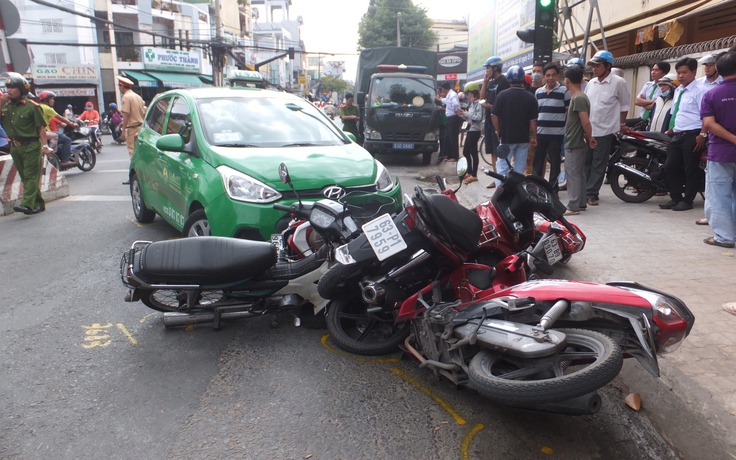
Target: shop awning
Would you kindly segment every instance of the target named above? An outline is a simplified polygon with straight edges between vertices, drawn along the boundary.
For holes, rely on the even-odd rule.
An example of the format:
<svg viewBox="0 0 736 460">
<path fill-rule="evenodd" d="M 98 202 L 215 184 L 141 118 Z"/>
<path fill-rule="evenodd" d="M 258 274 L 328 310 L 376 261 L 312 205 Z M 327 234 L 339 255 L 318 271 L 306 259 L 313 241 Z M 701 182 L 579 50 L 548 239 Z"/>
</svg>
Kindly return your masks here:
<svg viewBox="0 0 736 460">
<path fill-rule="evenodd" d="M 160 72 L 146 71 L 145 73 L 149 75 L 162 83 L 163 86 L 167 88 L 182 88 L 201 87 L 207 85 L 195 74 L 189 74 L 166 72 Z"/>
<path fill-rule="evenodd" d="M 141 87 L 158 87 L 158 80 L 144 73 L 130 70 L 123 71 L 126 76 L 132 79 Z"/>
<path fill-rule="evenodd" d="M 202 81 L 208 85 L 213 85 L 213 77 L 209 75 L 199 75 L 199 77 Z"/>
</svg>

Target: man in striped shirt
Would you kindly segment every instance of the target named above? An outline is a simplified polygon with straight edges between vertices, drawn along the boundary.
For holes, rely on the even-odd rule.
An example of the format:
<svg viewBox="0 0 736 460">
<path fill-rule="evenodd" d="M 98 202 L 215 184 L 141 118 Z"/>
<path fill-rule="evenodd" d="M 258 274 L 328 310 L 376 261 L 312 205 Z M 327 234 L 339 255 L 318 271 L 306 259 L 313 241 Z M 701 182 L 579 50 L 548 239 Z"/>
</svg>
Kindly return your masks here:
<svg viewBox="0 0 736 460">
<path fill-rule="evenodd" d="M 535 94 L 539 107 L 537 136 L 538 142 L 533 160 L 533 174 L 544 178 L 547 158 L 549 158 L 550 168 L 549 182 L 556 191 L 558 187 L 558 178 L 561 167 L 561 155 L 562 143 L 565 132 L 566 113 L 570 102 L 570 94 L 565 86 L 559 83 L 559 68 L 554 64 L 549 62 L 544 68 L 544 77 L 546 85 L 538 89 Z"/>
</svg>

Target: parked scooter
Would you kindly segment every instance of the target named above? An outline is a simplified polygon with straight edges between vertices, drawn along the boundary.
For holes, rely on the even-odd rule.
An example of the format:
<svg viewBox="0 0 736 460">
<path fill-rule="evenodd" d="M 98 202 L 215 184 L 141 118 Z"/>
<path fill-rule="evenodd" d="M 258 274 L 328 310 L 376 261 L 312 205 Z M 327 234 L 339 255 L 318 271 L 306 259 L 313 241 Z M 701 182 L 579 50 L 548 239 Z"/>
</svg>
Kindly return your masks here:
<svg viewBox="0 0 736 460">
<path fill-rule="evenodd" d="M 222 320 L 245 318 L 270 314 L 274 324 L 276 313 L 287 311 L 294 312 L 295 325 L 300 325 L 299 315 L 311 307 L 316 314 L 328 303 L 318 295 L 316 282 L 329 267 L 333 248 L 348 241 L 359 234 L 359 228 L 351 215 L 349 207 L 332 200 L 325 199 L 312 203 L 303 203 L 299 200 L 290 206 L 275 204 L 273 208 L 285 211 L 296 220 L 306 220 L 325 243 L 305 257 L 297 257 L 284 242 L 289 240 L 288 228 L 276 243 L 217 237 L 201 237 L 159 242 L 136 241 L 123 256 L 121 263 L 121 276 L 124 285 L 130 288 L 126 301 L 140 301 L 150 308 L 164 312 L 164 325 L 169 327 L 200 323 L 213 322 L 215 328 L 219 328 Z M 283 182 L 292 185 L 286 166 L 282 162 L 279 172 Z"/>
<path fill-rule="evenodd" d="M 631 282 L 600 284 L 557 280 L 526 282 L 526 250 L 495 263 L 483 263 L 476 253 L 483 228 L 481 217 L 442 195 L 427 195 L 418 186 L 413 197 L 405 199 L 405 210 L 391 220 L 387 215 L 363 225 L 364 234 L 335 252 L 339 264 L 320 279 L 319 288 L 331 287 L 336 296 L 327 309 L 327 324 L 333 340 L 341 348 L 354 353 L 367 355 L 391 352 L 400 344 L 425 367 L 461 386 L 469 386 L 487 398 L 507 405 L 578 415 L 595 413 L 600 408 L 600 397 L 594 392 L 612 380 L 620 371 L 624 357 L 635 357 L 652 375 L 659 376 L 657 354 L 674 350 L 690 332 L 695 318 L 682 301 L 672 296 Z M 490 173 L 503 182 L 493 201 L 499 217 L 516 238 L 534 241 L 534 211 L 554 220 L 565 211 L 555 200 L 549 183 L 534 176 L 524 176 L 512 171 L 505 177 Z M 430 280 L 416 290 L 421 277 Z M 340 277 L 345 289 L 334 289 Z"/>
</svg>

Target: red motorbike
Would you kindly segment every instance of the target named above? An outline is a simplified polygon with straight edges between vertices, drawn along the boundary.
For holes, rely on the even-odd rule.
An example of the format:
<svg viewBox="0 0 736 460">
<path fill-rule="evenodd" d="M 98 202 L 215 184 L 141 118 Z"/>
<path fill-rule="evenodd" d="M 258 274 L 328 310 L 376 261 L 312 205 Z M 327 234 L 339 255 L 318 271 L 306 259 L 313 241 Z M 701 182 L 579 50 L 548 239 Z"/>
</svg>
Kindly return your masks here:
<svg viewBox="0 0 736 460">
<path fill-rule="evenodd" d="M 498 260 L 497 247 L 527 247 L 535 241 L 534 213 L 539 213 L 552 222 L 560 221 L 573 235 L 577 231 L 562 217 L 565 207 L 556 198 L 549 183 L 535 176 L 524 176 L 512 171 L 505 177 L 490 173 L 503 181 L 490 206 L 486 220 L 443 195 L 427 195 L 418 186 L 413 197 L 405 197 L 404 211 L 391 219 L 386 215 L 364 225 L 363 235 L 336 250 L 337 265 L 324 274 L 317 286 L 321 296 L 333 299 L 327 307 L 327 325 L 335 344 L 350 352 L 367 355 L 391 352 L 400 345 L 424 367 L 460 386 L 469 386 L 489 399 L 507 405 L 579 415 L 596 413 L 601 404 L 596 391 L 618 375 L 625 357 L 635 357 L 652 375 L 659 376 L 657 354 L 674 350 L 690 332 L 695 318 L 683 302 L 671 295 L 630 282 L 600 284 L 564 280 L 528 281 L 525 267 L 530 251 L 523 250 Z M 492 243 L 480 242 L 493 223 Z"/>
</svg>

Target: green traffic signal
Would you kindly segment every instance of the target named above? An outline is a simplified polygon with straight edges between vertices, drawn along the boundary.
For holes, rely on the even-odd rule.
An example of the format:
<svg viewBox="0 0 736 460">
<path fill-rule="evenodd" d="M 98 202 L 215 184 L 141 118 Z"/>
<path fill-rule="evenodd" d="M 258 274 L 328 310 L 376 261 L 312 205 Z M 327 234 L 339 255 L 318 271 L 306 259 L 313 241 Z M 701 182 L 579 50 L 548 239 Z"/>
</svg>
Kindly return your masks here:
<svg viewBox="0 0 736 460">
<path fill-rule="evenodd" d="M 550 6 L 553 2 L 553 0 L 539 0 L 539 4 L 540 6 L 545 8 Z"/>
</svg>

